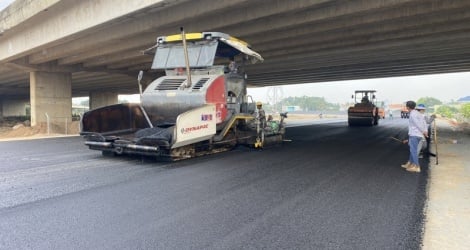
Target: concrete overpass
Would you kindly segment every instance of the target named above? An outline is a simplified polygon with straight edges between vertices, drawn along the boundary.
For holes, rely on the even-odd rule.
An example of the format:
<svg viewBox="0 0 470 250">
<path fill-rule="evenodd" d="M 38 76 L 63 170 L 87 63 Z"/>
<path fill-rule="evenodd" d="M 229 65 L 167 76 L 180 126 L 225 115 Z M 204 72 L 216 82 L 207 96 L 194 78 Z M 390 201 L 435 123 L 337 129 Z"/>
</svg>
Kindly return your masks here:
<svg viewBox="0 0 470 250">
<path fill-rule="evenodd" d="M 142 55 L 141 51 L 153 45 L 157 36 L 177 33 L 182 25 L 187 32 L 208 31 L 219 31 L 233 35 L 249 42 L 265 59 L 264 63 L 254 65 L 247 69 L 249 82 L 253 86 L 279 85 L 369 78 L 470 71 L 470 0 L 359 0 L 349 1 L 327 0 L 298 0 L 294 1 L 264 0 L 146 0 L 139 1 L 113 0 L 96 1 L 92 0 L 17 0 L 0 14 L 0 97 L 4 106 L 6 101 L 17 98 L 30 99 L 33 126 L 44 121 L 44 113 L 49 112 L 55 117 L 70 117 L 71 96 L 90 96 L 93 107 L 109 104 L 117 101 L 117 94 L 137 93 L 136 77 L 139 70 L 149 69 L 152 57 Z"/>
</svg>

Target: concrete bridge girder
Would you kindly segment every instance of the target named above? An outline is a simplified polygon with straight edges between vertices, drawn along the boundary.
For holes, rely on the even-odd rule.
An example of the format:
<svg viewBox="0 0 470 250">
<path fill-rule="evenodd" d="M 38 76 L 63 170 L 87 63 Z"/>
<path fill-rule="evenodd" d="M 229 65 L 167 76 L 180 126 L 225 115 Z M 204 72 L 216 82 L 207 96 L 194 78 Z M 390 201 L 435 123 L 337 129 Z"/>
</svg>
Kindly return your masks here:
<svg viewBox="0 0 470 250">
<path fill-rule="evenodd" d="M 157 5 L 172 2 L 182 2 L 182 0 L 178 1 L 151 0 L 131 1 L 122 0 L 102 1 L 85 0 L 79 1 L 56 1 L 43 11 L 20 23 L 10 25 L 9 29 L 4 29 L 3 35 L 8 36 L 8 40 L 0 40 L 0 62 L 17 58 L 32 50 L 40 50 L 39 54 L 34 55 L 30 58 L 30 62 L 35 63 L 42 63 L 50 60 L 35 61 L 36 56 L 49 54 L 47 50 L 44 50 L 47 46 L 70 42 L 85 34 L 91 35 L 98 29 L 97 24 L 109 22 L 113 20 L 118 19 L 131 13 Z M 22 11 L 37 7 L 29 2 L 23 1 L 15 4 L 23 4 Z M 22 27 L 21 32 L 13 32 L 13 30 L 22 26 L 26 26 L 27 22 L 29 27 Z M 50 0 L 38 1 L 41 2 L 47 2 Z"/>
<path fill-rule="evenodd" d="M 377 1 L 372 1 L 374 2 L 366 1 L 362 1 L 360 2 L 365 10 L 374 8 L 379 9 L 381 5 L 382 6 L 385 4 L 381 3 L 377 3 Z M 412 1 L 395 1 L 394 4 L 407 4 L 407 6 L 411 6 L 416 5 L 416 3 Z M 352 7 L 347 6 L 342 8 L 343 10 L 343 14 L 347 12 L 347 13 L 351 12 Z M 115 66 L 110 66 L 113 68 L 122 68 L 123 66 L 119 64 Z M 302 46 L 298 46 L 294 44 L 290 46 L 298 48 L 302 48 Z M 257 24 L 255 22 L 255 25 L 252 25 L 248 26 L 252 29 L 254 28 L 251 28 Z M 267 44 L 265 50 L 269 50 L 269 46 Z M 354 44 L 358 42 L 354 41 L 354 39 L 351 43 Z M 393 7 L 393 5 L 388 5 L 385 7 Z M 429 10 L 433 10 L 437 8 L 428 8 Z M 269 52 L 267 52 L 267 58 L 269 58 Z M 301 38 L 300 38 L 297 40 L 306 40 Z M 422 13 L 422 8 L 415 8 L 421 10 Z M 453 1 L 454 5 L 450 6 L 455 6 L 455 1 Z M 275 47 L 273 50 L 278 51 Z M 373 3 L 375 2 L 376 4 L 374 7 Z M 337 10 L 335 11 L 339 12 L 342 10 Z M 264 45 L 262 45 L 261 48 L 264 48 Z M 306 55 L 306 52 L 302 54 Z M 94 65 L 92 62 L 90 65 Z M 312 16 L 317 16 L 315 15 L 309 15 Z M 411 9 L 409 12 L 412 12 Z M 233 15 L 231 18 L 233 19 Z M 238 26 L 242 26 L 244 25 L 240 25 Z M 97 62 L 94 64 L 98 64 Z M 304 6 L 301 7 L 305 7 L 305 4 Z M 429 5 L 432 6 L 434 5 Z M 410 15 L 409 13 L 407 14 Z M 290 22 L 285 22 L 288 23 Z M 114 56 L 109 56 L 112 57 Z"/>
<path fill-rule="evenodd" d="M 118 103 L 118 94 L 117 92 L 113 92 L 107 91 L 109 92 L 97 91 L 94 91 L 90 92 L 90 100 L 89 98 L 90 109 L 95 109 L 101 107 Z"/>
<path fill-rule="evenodd" d="M 71 55 L 87 49 L 92 48 L 98 44 L 104 44 L 109 42 L 136 36 L 141 32 L 148 32 L 163 26 L 173 24 L 171 30 L 177 30 L 183 21 L 190 17 L 204 15 L 212 11 L 216 11 L 219 9 L 225 9 L 240 3 L 246 2 L 249 0 L 222 0 L 218 1 L 204 0 L 207 4 L 204 4 L 200 1 L 181 1 L 163 1 L 168 3 L 168 6 L 164 6 L 166 9 L 172 3 L 179 3 L 172 9 L 171 13 L 167 11 L 162 11 L 154 15 L 148 15 L 142 18 L 138 19 L 133 18 L 129 21 L 117 24 L 108 29 L 101 28 L 98 36 L 93 36 L 94 32 L 89 34 L 82 34 L 82 37 L 76 39 L 48 49 L 31 55 L 30 60 L 31 63 L 40 63 L 56 59 L 65 55 Z M 114 0 L 102 1 L 112 6 L 117 5 Z M 124 2 L 120 5 L 125 6 L 130 1 L 120 0 Z M 183 2 L 187 2 L 184 4 L 178 4 Z M 142 5 L 140 9 L 145 9 Z M 152 1 L 156 3 L 161 1 Z"/>
</svg>

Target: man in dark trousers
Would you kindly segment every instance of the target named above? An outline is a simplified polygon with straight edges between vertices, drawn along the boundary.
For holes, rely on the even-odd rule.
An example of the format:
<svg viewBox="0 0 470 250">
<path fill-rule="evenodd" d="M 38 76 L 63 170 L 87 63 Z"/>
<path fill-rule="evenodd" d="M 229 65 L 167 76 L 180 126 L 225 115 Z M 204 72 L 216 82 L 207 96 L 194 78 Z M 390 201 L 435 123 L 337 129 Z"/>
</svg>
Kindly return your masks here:
<svg viewBox="0 0 470 250">
<path fill-rule="evenodd" d="M 401 166 L 410 172 L 420 172 L 420 168 L 418 154 L 419 153 L 418 149 L 420 141 L 427 137 L 428 137 L 428 128 L 425 120 L 423 115 L 416 110 L 416 103 L 413 101 L 406 102 L 406 107 L 409 112 L 409 118 L 408 133 L 409 137 L 408 142 L 410 153 L 408 162 Z"/>
</svg>

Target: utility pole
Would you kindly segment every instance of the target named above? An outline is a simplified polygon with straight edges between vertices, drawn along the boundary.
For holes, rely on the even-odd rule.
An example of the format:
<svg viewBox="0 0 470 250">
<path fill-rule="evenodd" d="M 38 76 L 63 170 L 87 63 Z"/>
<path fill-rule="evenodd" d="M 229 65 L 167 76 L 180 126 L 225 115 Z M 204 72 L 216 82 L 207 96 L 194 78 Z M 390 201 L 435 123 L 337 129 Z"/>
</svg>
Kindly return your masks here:
<svg viewBox="0 0 470 250">
<path fill-rule="evenodd" d="M 273 87 L 269 87 L 267 91 L 267 98 L 268 102 L 272 105 L 273 111 L 274 112 L 282 112 L 282 104 L 283 94 L 283 90 L 281 86 L 271 86 Z"/>
</svg>

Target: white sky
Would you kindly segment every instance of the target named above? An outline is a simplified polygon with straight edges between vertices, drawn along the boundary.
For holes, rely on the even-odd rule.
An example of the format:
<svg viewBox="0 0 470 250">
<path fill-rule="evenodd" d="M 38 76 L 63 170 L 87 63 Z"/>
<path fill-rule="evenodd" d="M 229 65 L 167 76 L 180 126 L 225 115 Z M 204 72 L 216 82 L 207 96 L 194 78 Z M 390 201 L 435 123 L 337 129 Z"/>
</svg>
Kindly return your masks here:
<svg viewBox="0 0 470 250">
<path fill-rule="evenodd" d="M 351 96 L 354 92 L 354 90 L 369 89 L 377 90 L 376 96 L 379 101 L 385 101 L 388 103 L 402 103 L 408 100 L 416 100 L 422 97 L 433 97 L 438 99 L 443 102 L 447 102 L 461 98 L 466 96 L 470 96 L 470 72 L 464 73 L 457 73 L 433 75 L 400 77 L 360 80 L 329 82 L 294 85 L 286 85 L 282 86 L 283 97 L 296 96 L 309 96 L 324 97 L 328 102 L 337 103 L 345 103 L 351 100 Z M 259 100 L 264 102 L 268 102 L 268 86 L 261 88 L 250 88 L 247 93 L 252 95 L 254 100 Z"/>
<path fill-rule="evenodd" d="M 5 8 L 15 0 L 0 0 L 0 10 L 3 10 Z"/>
</svg>

